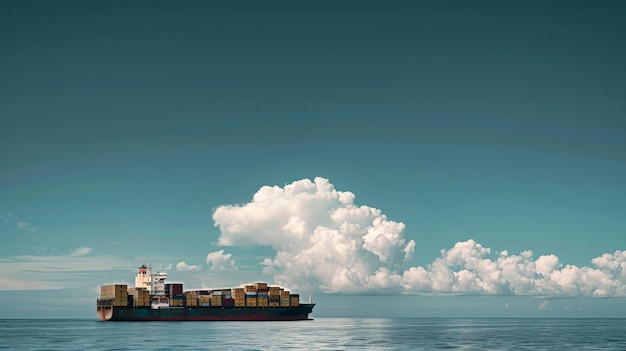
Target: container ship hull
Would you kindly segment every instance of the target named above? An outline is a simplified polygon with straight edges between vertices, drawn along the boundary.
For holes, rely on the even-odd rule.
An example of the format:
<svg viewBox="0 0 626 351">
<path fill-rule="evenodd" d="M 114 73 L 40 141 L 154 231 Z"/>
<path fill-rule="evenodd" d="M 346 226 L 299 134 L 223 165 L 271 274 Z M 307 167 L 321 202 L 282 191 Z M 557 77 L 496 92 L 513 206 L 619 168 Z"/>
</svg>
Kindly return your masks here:
<svg viewBox="0 0 626 351">
<path fill-rule="evenodd" d="M 285 321 L 308 320 L 313 308 L 315 304 L 302 304 L 292 307 L 265 308 L 261 307 L 254 308 L 248 307 L 197 307 L 175 308 L 166 308 L 154 309 L 147 307 L 105 306 L 98 306 L 97 311 L 98 317 L 104 321 Z"/>
</svg>

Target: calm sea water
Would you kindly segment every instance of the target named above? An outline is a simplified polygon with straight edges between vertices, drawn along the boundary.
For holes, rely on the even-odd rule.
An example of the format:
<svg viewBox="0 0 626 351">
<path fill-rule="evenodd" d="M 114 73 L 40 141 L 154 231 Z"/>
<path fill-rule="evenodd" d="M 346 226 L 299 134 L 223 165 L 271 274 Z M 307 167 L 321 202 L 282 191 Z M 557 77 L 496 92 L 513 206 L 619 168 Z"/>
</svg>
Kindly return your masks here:
<svg viewBox="0 0 626 351">
<path fill-rule="evenodd" d="M 448 349 L 471 350 L 626 350 L 626 319 L 349 319 L 321 318 L 311 321 L 281 322 L 102 322 L 95 320 L 0 320 L 0 349 L 15 350 L 431 350 Z"/>
</svg>

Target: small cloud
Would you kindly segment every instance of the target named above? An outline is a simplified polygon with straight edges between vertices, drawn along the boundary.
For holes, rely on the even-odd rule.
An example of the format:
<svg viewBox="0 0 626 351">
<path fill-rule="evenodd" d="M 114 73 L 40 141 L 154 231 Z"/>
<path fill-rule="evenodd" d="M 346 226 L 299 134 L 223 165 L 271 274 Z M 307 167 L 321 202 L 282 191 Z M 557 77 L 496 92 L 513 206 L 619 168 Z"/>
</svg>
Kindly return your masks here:
<svg viewBox="0 0 626 351">
<path fill-rule="evenodd" d="M 172 263 L 171 262 L 163 269 L 167 271 L 168 271 L 172 269 L 173 267 Z"/>
<path fill-rule="evenodd" d="M 0 216 L 0 219 L 4 225 L 14 220 L 15 218 L 15 216 L 13 212 L 8 212 Z"/>
<path fill-rule="evenodd" d="M 66 256 L 69 257 L 74 257 L 83 256 L 90 253 L 92 250 L 92 248 L 88 247 L 82 247 L 77 249 L 71 253 Z"/>
<path fill-rule="evenodd" d="M 49 248 L 45 246 L 35 246 L 35 249 L 36 253 L 41 254 L 45 254 L 49 252 L 53 252 L 54 251 L 54 247 Z"/>
<path fill-rule="evenodd" d="M 541 302 L 540 302 L 537 309 L 539 311 L 551 311 L 555 309 L 551 306 L 551 305 L 549 300 L 545 300 Z"/>
<path fill-rule="evenodd" d="M 510 305 L 509 303 L 505 303 L 504 307 L 505 309 L 509 309 Z"/>
<path fill-rule="evenodd" d="M 203 266 L 199 265 L 190 265 L 183 261 L 181 261 L 176 265 L 176 269 L 179 271 L 194 271 L 201 270 Z"/>
<path fill-rule="evenodd" d="M 17 222 L 17 226 L 18 230 L 23 231 L 35 232 L 37 229 L 38 228 L 33 226 L 29 223 L 21 221 Z"/>
<path fill-rule="evenodd" d="M 209 264 L 209 270 L 236 270 L 235 261 L 231 260 L 232 254 L 228 253 L 229 254 L 224 254 L 224 250 L 221 250 L 209 253 L 206 258 L 206 263 Z"/>
<path fill-rule="evenodd" d="M 582 307 L 574 308 L 568 305 L 565 308 L 566 311 L 581 311 L 583 310 Z"/>
</svg>

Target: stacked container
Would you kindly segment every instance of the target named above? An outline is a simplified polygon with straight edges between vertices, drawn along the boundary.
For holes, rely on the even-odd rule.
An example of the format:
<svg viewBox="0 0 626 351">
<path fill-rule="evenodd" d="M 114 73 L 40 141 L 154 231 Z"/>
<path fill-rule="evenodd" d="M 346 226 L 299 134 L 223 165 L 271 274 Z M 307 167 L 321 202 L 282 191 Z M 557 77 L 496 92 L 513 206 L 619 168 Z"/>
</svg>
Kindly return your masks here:
<svg viewBox="0 0 626 351">
<path fill-rule="evenodd" d="M 165 284 L 165 295 L 166 295 L 171 298 L 172 297 L 176 295 L 180 295 L 183 294 L 183 284 L 179 283 L 172 283 L 170 284 Z"/>
<path fill-rule="evenodd" d="M 231 291 L 234 301 L 234 306 L 237 307 L 245 307 L 245 293 L 244 288 L 233 288 Z"/>
<path fill-rule="evenodd" d="M 259 282 L 255 283 L 253 285 L 256 289 L 258 291 L 267 290 L 267 283 Z"/>
<path fill-rule="evenodd" d="M 222 306 L 222 300 L 221 291 L 217 290 L 217 291 L 214 290 L 211 295 L 210 301 L 210 305 L 213 306 Z"/>
<path fill-rule="evenodd" d="M 101 299 L 113 299 L 113 306 L 128 306 L 128 296 L 127 285 L 111 284 L 113 285 L 101 285 Z"/>
<path fill-rule="evenodd" d="M 260 292 L 258 293 L 257 298 L 257 303 L 258 307 L 267 307 L 269 306 L 269 302 L 268 295 L 267 291 L 262 293 Z"/>
<path fill-rule="evenodd" d="M 299 306 L 299 294 L 291 294 L 291 305 L 292 307 L 296 307 Z"/>
<path fill-rule="evenodd" d="M 280 307 L 289 307 L 290 305 L 290 292 L 288 291 L 281 291 L 280 296 Z"/>
<path fill-rule="evenodd" d="M 257 292 L 255 291 L 250 291 L 252 292 L 247 292 L 245 293 L 246 297 L 246 306 L 249 307 L 257 307 Z"/>
<path fill-rule="evenodd" d="M 133 304 L 133 306 L 138 307 L 149 307 L 150 305 L 150 294 L 147 289 L 143 288 L 129 288 L 127 289 L 129 297 L 130 296 L 132 296 Z"/>
<path fill-rule="evenodd" d="M 198 295 L 198 302 L 199 306 L 206 307 L 210 306 L 210 295 Z"/>
<path fill-rule="evenodd" d="M 185 295 L 185 305 L 189 307 L 197 307 L 198 305 L 198 295 L 194 292 L 186 292 Z"/>
<path fill-rule="evenodd" d="M 181 294 L 177 295 L 176 295 L 170 298 L 169 301 L 170 306 L 175 307 L 184 307 L 185 299 L 185 295 Z"/>
<path fill-rule="evenodd" d="M 269 307 L 279 307 L 280 305 L 280 288 L 277 286 L 270 286 L 268 290 L 268 303 Z"/>
</svg>

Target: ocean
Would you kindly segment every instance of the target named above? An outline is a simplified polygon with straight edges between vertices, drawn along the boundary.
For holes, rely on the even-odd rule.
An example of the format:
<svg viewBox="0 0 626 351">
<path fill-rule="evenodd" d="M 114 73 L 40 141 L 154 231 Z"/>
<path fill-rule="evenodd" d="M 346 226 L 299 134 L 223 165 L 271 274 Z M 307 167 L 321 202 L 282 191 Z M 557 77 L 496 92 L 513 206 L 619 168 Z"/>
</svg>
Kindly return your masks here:
<svg viewBox="0 0 626 351">
<path fill-rule="evenodd" d="M 321 318 L 310 321 L 282 322 L 102 322 L 90 319 L 70 319 L 0 320 L 0 349 L 13 350 L 356 350 L 575 350 L 626 350 L 626 319 L 385 319 L 362 319 Z"/>
</svg>

